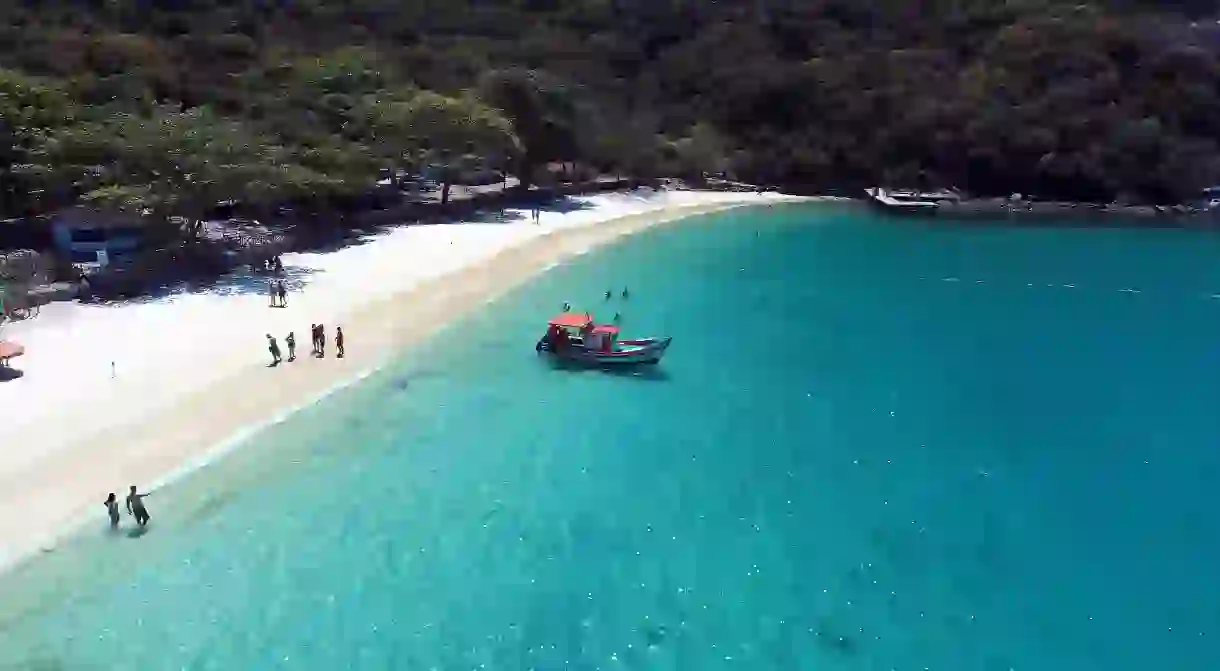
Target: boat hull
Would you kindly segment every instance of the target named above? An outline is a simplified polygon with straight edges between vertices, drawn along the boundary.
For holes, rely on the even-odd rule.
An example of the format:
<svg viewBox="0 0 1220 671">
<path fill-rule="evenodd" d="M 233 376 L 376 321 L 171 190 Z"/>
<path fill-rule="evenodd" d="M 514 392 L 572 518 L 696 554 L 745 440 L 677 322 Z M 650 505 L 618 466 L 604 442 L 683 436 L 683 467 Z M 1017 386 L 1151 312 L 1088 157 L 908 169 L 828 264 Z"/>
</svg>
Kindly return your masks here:
<svg viewBox="0 0 1220 671">
<path fill-rule="evenodd" d="M 545 337 L 537 342 L 536 350 L 540 353 L 556 360 L 599 366 L 649 365 L 659 363 L 673 339 L 669 337 L 619 341 L 617 349 L 610 351 L 593 350 L 580 345 L 571 345 L 556 351 Z"/>
<path fill-rule="evenodd" d="M 925 200 L 899 200 L 888 195 L 884 189 L 872 188 L 865 190 L 868 197 L 868 202 L 876 209 L 893 214 L 904 216 L 936 216 L 940 209 L 940 205 L 937 201 Z"/>
</svg>

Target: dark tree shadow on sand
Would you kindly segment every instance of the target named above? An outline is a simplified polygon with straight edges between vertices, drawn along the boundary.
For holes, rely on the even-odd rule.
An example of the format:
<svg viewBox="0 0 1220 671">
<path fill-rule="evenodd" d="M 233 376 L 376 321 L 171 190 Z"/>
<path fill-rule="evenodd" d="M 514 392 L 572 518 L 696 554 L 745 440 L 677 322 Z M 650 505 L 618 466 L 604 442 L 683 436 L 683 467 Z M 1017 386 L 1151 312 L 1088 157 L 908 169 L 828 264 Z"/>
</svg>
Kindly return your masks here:
<svg viewBox="0 0 1220 671">
<path fill-rule="evenodd" d="M 281 227 L 276 229 L 292 240 L 288 248 L 295 252 L 327 253 L 368 243 L 393 230 L 404 226 L 480 224 L 512 224 L 529 222 L 534 207 L 542 212 L 563 214 L 593 209 L 588 202 L 567 196 L 556 198 L 537 197 L 507 199 L 501 204 L 473 207 L 469 201 L 453 201 L 449 211 L 428 213 L 405 211 L 382 222 L 357 224 L 341 215 Z M 116 306 L 154 302 L 176 294 L 191 293 L 209 293 L 217 295 L 269 294 L 268 281 L 282 281 L 290 294 L 304 288 L 317 270 L 288 266 L 278 275 L 242 265 L 212 280 L 188 279 L 171 279 L 159 284 L 149 279 L 147 269 L 132 269 L 111 277 L 96 277 L 92 296 L 84 299 L 91 303 Z M 642 194 L 639 200 L 648 200 Z"/>
<path fill-rule="evenodd" d="M 282 273 L 274 274 L 263 272 L 256 272 L 247 268 L 238 270 L 205 284 L 195 284 L 190 288 L 193 293 L 204 293 L 218 295 L 240 295 L 259 294 L 269 296 L 269 283 L 283 283 L 291 301 L 291 295 L 307 286 L 311 277 L 321 271 L 309 268 L 291 267 L 286 267 Z"/>
<path fill-rule="evenodd" d="M 472 211 L 436 218 L 422 223 L 433 224 L 459 225 L 467 223 L 496 224 L 508 224 L 529 222 L 531 218 L 531 210 L 536 207 L 541 213 L 563 214 L 594 209 L 589 203 L 568 196 L 551 200 L 519 201 L 505 204 L 501 207 L 489 208 L 482 208 Z"/>
<path fill-rule="evenodd" d="M 127 297 L 122 296 L 110 297 L 103 296 L 92 299 L 90 303 L 116 307 L 128 305 L 152 303 L 174 295 L 189 294 L 210 294 L 224 296 L 260 294 L 269 298 L 269 283 L 283 281 L 291 302 L 293 293 L 299 291 L 308 285 L 310 277 L 320 271 L 311 268 L 286 267 L 282 273 L 277 274 L 261 271 L 255 271 L 246 266 L 211 280 L 199 280 L 160 285 L 146 291 L 143 295 Z"/>
<path fill-rule="evenodd" d="M 430 212 L 423 216 L 410 212 L 403 212 L 401 220 L 351 227 L 345 223 L 301 227 L 293 232 L 295 250 L 319 253 L 326 253 L 371 242 L 379 236 L 404 226 L 481 224 L 513 224 L 529 222 L 531 208 L 538 207 L 542 212 L 563 213 L 592 209 L 589 204 L 569 197 L 554 200 L 518 201 L 505 202 L 502 206 L 485 206 L 472 209 L 463 208 L 464 201 L 454 201 L 452 212 Z"/>
</svg>

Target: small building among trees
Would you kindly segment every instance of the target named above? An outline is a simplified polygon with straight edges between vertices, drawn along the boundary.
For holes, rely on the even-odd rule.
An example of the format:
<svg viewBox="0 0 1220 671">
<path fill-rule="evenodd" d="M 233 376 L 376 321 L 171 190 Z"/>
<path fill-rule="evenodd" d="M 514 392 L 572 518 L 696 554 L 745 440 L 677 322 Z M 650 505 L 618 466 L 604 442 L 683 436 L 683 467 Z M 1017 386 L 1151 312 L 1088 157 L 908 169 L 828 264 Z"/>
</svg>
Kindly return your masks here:
<svg viewBox="0 0 1220 671">
<path fill-rule="evenodd" d="M 95 264 L 103 268 L 116 260 L 135 253 L 144 245 L 148 237 L 148 225 L 135 214 L 105 211 L 84 206 L 78 206 L 61 211 L 52 217 L 51 223 L 55 248 L 60 255 L 75 264 Z"/>
</svg>

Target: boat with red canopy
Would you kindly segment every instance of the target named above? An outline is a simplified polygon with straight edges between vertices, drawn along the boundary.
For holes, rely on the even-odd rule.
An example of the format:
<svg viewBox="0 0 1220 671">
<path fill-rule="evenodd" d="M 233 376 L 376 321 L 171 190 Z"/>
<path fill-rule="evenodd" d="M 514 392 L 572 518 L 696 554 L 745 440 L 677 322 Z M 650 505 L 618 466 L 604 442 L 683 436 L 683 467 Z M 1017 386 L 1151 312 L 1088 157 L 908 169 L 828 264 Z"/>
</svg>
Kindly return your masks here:
<svg viewBox="0 0 1220 671">
<path fill-rule="evenodd" d="M 536 350 L 560 360 L 602 365 L 657 364 L 672 342 L 672 337 L 657 337 L 638 339 L 619 339 L 620 331 L 617 326 L 608 324 L 597 324 L 589 313 L 564 312 L 550 320 L 547 331 L 537 343 Z"/>
</svg>

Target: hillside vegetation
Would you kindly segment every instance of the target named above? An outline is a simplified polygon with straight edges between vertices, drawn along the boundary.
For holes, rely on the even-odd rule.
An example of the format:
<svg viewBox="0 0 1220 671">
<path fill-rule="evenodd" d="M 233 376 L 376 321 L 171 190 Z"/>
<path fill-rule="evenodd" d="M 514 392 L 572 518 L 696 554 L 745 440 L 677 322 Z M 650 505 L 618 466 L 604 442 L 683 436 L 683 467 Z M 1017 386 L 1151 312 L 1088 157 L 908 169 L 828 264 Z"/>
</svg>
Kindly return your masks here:
<svg viewBox="0 0 1220 671">
<path fill-rule="evenodd" d="M 507 169 L 529 183 L 537 167 L 551 161 L 578 162 L 643 176 L 727 172 L 742 180 L 829 189 L 887 182 L 950 183 L 981 194 L 1031 193 L 1060 198 L 1097 201 L 1121 195 L 1164 203 L 1187 197 L 1220 178 L 1220 34 L 1205 2 L 1153 3 L 1134 0 L 1087 3 L 1046 0 L 177 0 L 25 0 L 0 7 L 0 207 L 8 216 L 49 209 L 77 199 L 192 219 L 221 199 L 257 202 L 358 193 L 385 172 L 440 165 L 443 177 L 469 163 Z"/>
</svg>

